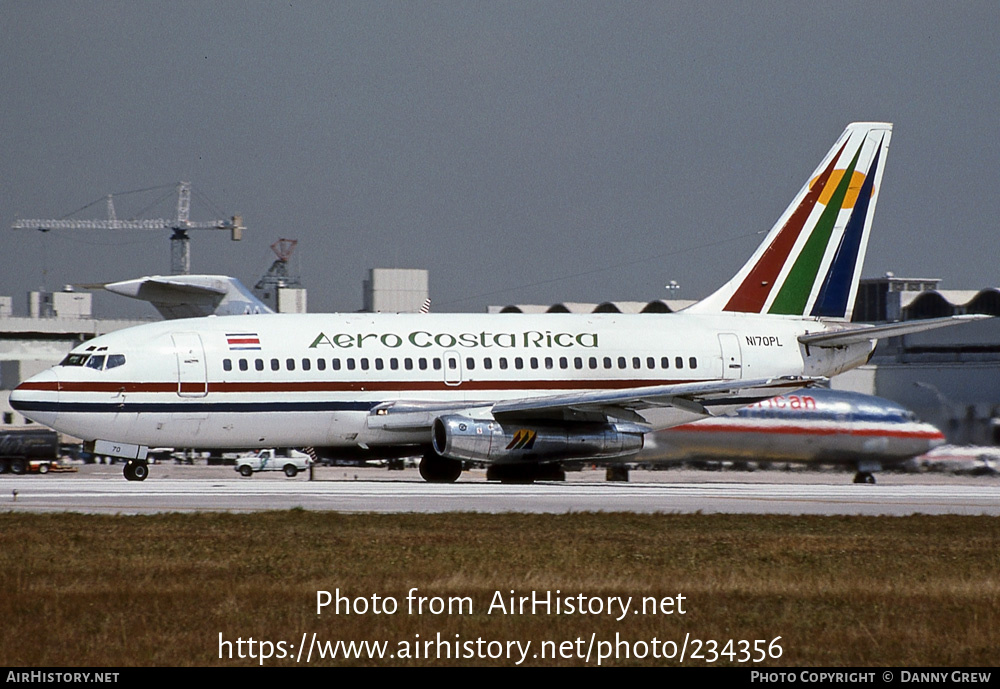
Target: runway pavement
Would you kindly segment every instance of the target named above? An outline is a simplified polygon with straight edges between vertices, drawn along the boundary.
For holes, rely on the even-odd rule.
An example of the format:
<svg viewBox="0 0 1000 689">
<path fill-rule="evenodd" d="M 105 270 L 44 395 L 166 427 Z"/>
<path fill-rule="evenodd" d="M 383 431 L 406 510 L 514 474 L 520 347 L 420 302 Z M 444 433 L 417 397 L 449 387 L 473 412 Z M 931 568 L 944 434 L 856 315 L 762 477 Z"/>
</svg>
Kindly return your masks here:
<svg viewBox="0 0 1000 689">
<path fill-rule="evenodd" d="M 145 482 L 128 482 L 121 476 L 120 466 L 83 466 L 78 473 L 37 476 L 0 476 L 0 510 L 129 514 L 205 511 L 248 512 L 297 508 L 349 512 L 446 512 L 450 511 L 556 513 L 602 511 L 653 513 L 718 513 L 860 515 L 956 514 L 1000 516 L 1000 477 L 962 477 L 939 474 L 879 474 L 878 485 L 853 485 L 850 473 L 806 471 L 711 472 L 682 470 L 652 472 L 633 471 L 630 483 L 605 482 L 603 471 L 571 472 L 566 482 L 547 482 L 530 485 L 504 485 L 486 481 L 482 472 L 466 472 L 456 484 L 429 484 L 421 481 L 415 469 L 397 472 L 371 468 L 317 468 L 313 482 L 304 475 L 290 479 L 279 473 L 260 474 L 242 479 L 229 467 L 155 465 Z"/>
</svg>

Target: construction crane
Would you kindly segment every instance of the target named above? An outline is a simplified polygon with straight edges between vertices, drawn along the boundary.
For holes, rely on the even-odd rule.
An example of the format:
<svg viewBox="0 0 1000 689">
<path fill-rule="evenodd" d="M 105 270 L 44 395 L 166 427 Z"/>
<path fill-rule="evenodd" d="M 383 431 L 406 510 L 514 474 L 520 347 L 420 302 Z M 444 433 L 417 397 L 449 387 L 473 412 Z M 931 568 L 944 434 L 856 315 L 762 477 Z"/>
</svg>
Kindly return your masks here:
<svg viewBox="0 0 1000 689">
<path fill-rule="evenodd" d="M 277 257 L 268 270 L 255 285 L 253 291 L 255 296 L 276 311 L 282 311 L 282 306 L 279 302 L 279 294 L 282 290 L 290 288 L 294 289 L 301 288 L 301 280 L 299 276 L 289 271 L 289 262 L 298 240 L 281 238 L 270 246 Z"/>
<path fill-rule="evenodd" d="M 177 213 L 175 219 L 140 219 L 118 220 L 112 194 L 106 195 L 108 220 L 42 219 L 18 219 L 12 224 L 12 229 L 32 229 L 44 231 L 59 229 L 161 230 L 166 229 L 172 230 L 171 243 L 171 275 L 190 275 L 190 238 L 187 231 L 195 229 L 206 229 L 229 230 L 233 241 L 240 241 L 244 228 L 241 215 L 235 215 L 227 220 L 217 220 L 194 222 L 190 221 L 191 186 L 190 182 L 179 182 L 177 186 Z"/>
</svg>

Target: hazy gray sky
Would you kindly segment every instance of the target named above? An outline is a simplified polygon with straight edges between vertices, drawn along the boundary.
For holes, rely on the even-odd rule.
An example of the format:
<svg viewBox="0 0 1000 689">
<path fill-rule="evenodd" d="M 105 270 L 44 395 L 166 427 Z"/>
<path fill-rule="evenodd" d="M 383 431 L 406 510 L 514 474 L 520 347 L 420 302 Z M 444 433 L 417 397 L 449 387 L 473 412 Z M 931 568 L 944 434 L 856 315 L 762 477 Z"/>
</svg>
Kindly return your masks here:
<svg viewBox="0 0 1000 689">
<path fill-rule="evenodd" d="M 191 180 L 195 188 L 194 221 L 241 212 L 249 229 L 239 244 L 222 232 L 193 232 L 192 271 L 232 274 L 251 286 L 272 262 L 269 245 L 280 237 L 299 239 L 295 264 L 308 288 L 310 311 L 355 310 L 361 307 L 361 282 L 370 267 L 429 268 L 434 310 L 477 311 L 492 303 L 645 300 L 667 296 L 663 285 L 676 279 L 685 297 L 705 296 L 739 268 L 849 121 L 892 121 L 895 129 L 864 273 L 942 277 L 946 288 L 997 286 L 1000 144 L 1000 3 L 991 2 L 301 2 L 0 1 L 0 180 L 1 294 L 13 295 L 20 312 L 28 289 L 124 279 L 169 271 L 169 232 L 54 231 L 46 234 L 6 229 L 16 217 L 61 217 L 107 194 Z M 171 217 L 176 200 L 169 190 L 120 198 L 119 217 L 136 213 L 164 193 L 168 196 L 145 217 Z M 98 309 L 153 315 L 152 309 L 109 294 L 97 301 Z M 103 218 L 103 202 L 73 217 Z"/>
</svg>

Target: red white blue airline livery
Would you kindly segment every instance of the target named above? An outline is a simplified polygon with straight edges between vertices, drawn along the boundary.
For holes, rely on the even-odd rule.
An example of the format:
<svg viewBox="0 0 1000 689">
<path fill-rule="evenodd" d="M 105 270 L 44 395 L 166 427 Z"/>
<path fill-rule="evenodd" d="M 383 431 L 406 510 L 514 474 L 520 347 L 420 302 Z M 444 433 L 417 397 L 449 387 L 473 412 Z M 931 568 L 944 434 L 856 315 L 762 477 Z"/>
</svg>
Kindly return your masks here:
<svg viewBox="0 0 1000 689">
<path fill-rule="evenodd" d="M 855 483 L 875 483 L 874 473 L 886 466 L 896 466 L 945 443 L 945 436 L 933 425 L 919 421 L 913 412 L 890 400 L 854 392 L 814 388 L 761 401 L 742 408 L 732 415 L 702 420 L 651 434 L 637 460 L 643 462 L 712 461 L 823 464 L 840 465 L 856 469 Z"/>
<path fill-rule="evenodd" d="M 508 474 L 529 477 L 561 460 L 627 458 L 641 450 L 645 433 L 728 412 L 858 366 L 869 358 L 877 338 L 936 327 L 953 321 L 945 319 L 865 327 L 849 323 L 891 135 L 889 123 L 849 124 L 745 266 L 721 289 L 688 309 L 674 314 L 481 314 L 273 314 L 190 318 L 143 325 L 101 336 L 75 348 L 61 364 L 22 383 L 11 395 L 11 406 L 33 420 L 93 443 L 95 452 L 126 457 L 125 478 L 141 480 L 147 476 L 146 449 L 155 446 L 237 449 L 271 446 L 310 446 L 323 456 L 383 458 L 422 455 L 421 475 L 429 481 L 455 481 L 468 461 L 506 469 Z"/>
</svg>

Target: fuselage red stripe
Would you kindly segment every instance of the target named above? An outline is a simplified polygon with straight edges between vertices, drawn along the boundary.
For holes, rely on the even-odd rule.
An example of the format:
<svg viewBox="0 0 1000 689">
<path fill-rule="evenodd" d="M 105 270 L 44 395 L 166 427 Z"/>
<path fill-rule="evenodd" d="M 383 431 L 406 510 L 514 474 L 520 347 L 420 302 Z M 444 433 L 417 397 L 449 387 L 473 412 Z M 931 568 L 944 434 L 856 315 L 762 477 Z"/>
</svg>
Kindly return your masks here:
<svg viewBox="0 0 1000 689">
<path fill-rule="evenodd" d="M 943 435 L 940 431 L 898 430 L 891 430 L 884 428 L 852 428 L 848 425 L 840 424 L 834 427 L 820 427 L 814 424 L 797 426 L 793 425 L 770 426 L 747 422 L 726 424 L 699 422 L 685 424 L 671 428 L 669 432 L 721 433 L 719 432 L 794 435 L 820 435 L 824 436 L 839 435 L 932 439 L 944 439 Z"/>
<path fill-rule="evenodd" d="M 502 381 L 480 380 L 464 381 L 459 384 L 447 384 L 442 380 L 402 381 L 370 380 L 332 381 L 229 382 L 210 382 L 207 387 L 208 392 L 225 393 L 280 393 L 405 391 L 484 390 L 508 391 L 512 390 L 625 389 L 664 385 L 708 382 L 704 379 L 627 379 L 549 380 L 520 380 Z M 22 383 L 18 389 L 57 392 L 127 393 L 177 392 L 178 381 L 160 382 L 90 382 L 46 381 Z M 184 381 L 180 388 L 185 391 L 206 390 L 205 382 Z"/>
</svg>

